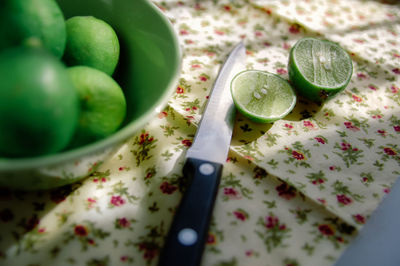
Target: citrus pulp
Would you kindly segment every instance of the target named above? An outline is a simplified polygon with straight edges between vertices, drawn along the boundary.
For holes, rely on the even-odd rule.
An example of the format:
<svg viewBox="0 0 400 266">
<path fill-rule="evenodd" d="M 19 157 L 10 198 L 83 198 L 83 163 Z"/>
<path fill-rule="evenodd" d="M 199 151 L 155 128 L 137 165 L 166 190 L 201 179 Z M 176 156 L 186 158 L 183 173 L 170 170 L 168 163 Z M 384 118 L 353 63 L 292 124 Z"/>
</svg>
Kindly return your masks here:
<svg viewBox="0 0 400 266">
<path fill-rule="evenodd" d="M 329 41 L 312 38 L 302 38 L 292 48 L 290 52 L 288 67 L 289 77 L 290 81 L 293 86 L 301 95 L 310 100 L 320 103 L 333 97 L 344 89 L 350 81 L 352 74 L 352 61 L 346 51 L 337 44 Z"/>
<path fill-rule="evenodd" d="M 286 116 L 294 107 L 296 103 L 296 95 L 289 83 L 279 76 L 265 71 L 255 70 L 246 70 L 236 75 L 231 82 L 231 91 L 233 100 L 238 110 L 244 115 L 254 121 L 264 123 L 273 122 Z"/>
</svg>

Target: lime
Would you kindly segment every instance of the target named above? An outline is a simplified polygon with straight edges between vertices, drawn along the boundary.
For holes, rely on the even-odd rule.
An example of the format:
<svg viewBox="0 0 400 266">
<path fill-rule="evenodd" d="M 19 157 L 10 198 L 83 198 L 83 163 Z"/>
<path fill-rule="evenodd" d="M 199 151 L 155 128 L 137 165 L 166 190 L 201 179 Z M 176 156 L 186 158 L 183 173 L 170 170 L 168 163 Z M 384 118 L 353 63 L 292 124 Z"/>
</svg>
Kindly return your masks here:
<svg viewBox="0 0 400 266">
<path fill-rule="evenodd" d="M 278 75 L 263 71 L 257 70 L 245 70 L 245 71 L 238 73 L 233 79 L 231 83 L 231 91 L 233 100 L 237 109 L 247 117 L 256 122 L 267 123 L 275 121 L 284 117 L 293 109 L 296 103 L 296 95 L 289 83 Z"/>
<path fill-rule="evenodd" d="M 110 75 L 112 75 L 118 63 L 120 48 L 118 38 L 113 28 L 104 21 L 91 16 L 76 16 L 66 20 L 67 36 L 67 41 L 64 59 L 68 66 L 82 65 L 89 66 L 100 70 Z"/>
<path fill-rule="evenodd" d="M 77 132 L 71 145 L 73 147 L 81 146 L 108 136 L 117 130 L 124 120 L 126 112 L 126 101 L 122 90 L 116 81 L 108 75 L 97 69 L 85 66 L 77 66 L 68 68 L 69 76 L 77 89 L 80 99 L 81 110 Z"/>
<path fill-rule="evenodd" d="M 57 152 L 67 146 L 75 131 L 78 122 L 79 108 L 79 102 L 77 93 L 69 77 L 65 66 L 54 56 L 47 51 L 24 47 L 5 49 L 0 56 L 0 155 L 10 157 L 29 157 Z"/>
<path fill-rule="evenodd" d="M 0 11 L 0 42 L 0 50 L 6 48 L 19 45 L 26 43 L 31 44 L 35 44 L 39 43 L 52 52 L 56 56 L 60 59 L 63 54 L 66 42 L 66 30 L 64 17 L 57 3 L 53 0 L 2 0 Z"/>
<path fill-rule="evenodd" d="M 302 38 L 292 48 L 290 52 L 288 67 L 290 81 L 299 94 L 310 100 L 317 102 L 322 102 L 333 97 L 338 93 L 345 89 L 351 78 L 353 69 L 351 59 L 345 50 L 335 43 L 329 41 L 312 38 Z"/>
</svg>

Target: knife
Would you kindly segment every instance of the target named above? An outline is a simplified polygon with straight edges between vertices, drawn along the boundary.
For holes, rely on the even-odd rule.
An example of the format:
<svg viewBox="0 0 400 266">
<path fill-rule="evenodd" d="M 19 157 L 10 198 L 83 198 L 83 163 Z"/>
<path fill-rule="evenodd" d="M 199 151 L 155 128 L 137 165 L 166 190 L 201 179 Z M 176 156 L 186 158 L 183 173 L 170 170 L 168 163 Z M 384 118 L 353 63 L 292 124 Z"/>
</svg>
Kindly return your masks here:
<svg viewBox="0 0 400 266">
<path fill-rule="evenodd" d="M 230 91 L 230 82 L 236 74 L 245 69 L 245 45 L 241 42 L 233 48 L 222 67 L 213 86 L 210 96 L 191 147 L 187 150 L 185 163 L 183 169 L 183 176 L 189 179 L 189 184 L 179 206 L 171 226 L 159 260 L 159 266 L 194 266 L 200 264 L 207 236 L 211 216 L 220 180 L 223 165 L 227 158 L 231 140 L 236 111 L 233 102 Z"/>
</svg>

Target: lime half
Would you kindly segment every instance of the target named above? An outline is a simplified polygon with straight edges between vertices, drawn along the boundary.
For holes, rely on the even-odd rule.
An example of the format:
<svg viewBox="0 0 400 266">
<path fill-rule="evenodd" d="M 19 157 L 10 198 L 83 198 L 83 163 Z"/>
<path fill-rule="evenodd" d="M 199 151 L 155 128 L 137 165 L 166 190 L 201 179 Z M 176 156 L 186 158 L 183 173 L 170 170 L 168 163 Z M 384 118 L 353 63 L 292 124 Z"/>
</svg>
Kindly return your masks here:
<svg viewBox="0 0 400 266">
<path fill-rule="evenodd" d="M 255 122 L 266 123 L 273 122 L 286 116 L 294 107 L 296 103 L 296 95 L 289 83 L 278 75 L 263 71 L 257 70 L 247 70 L 237 74 L 233 79 L 231 83 L 231 89 L 232 97 L 236 107 L 241 113 Z"/>
<path fill-rule="evenodd" d="M 345 50 L 337 44 L 329 41 L 312 38 L 302 38 L 292 48 L 290 52 L 288 67 L 289 73 L 289 78 L 292 84 L 299 94 L 310 100 L 317 102 L 322 102 L 333 97 L 338 93 L 345 89 L 351 79 L 353 68 L 351 58 Z"/>
</svg>

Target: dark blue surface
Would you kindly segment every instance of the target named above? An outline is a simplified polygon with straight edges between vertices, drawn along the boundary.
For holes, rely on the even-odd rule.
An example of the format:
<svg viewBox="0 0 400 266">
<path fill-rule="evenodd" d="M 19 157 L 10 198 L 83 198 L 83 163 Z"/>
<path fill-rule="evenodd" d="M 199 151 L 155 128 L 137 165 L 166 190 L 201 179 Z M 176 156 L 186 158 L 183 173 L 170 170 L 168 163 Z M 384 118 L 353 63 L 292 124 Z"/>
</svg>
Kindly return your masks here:
<svg viewBox="0 0 400 266">
<path fill-rule="evenodd" d="M 356 266 L 360 265 L 365 266 L 400 266 L 400 181 L 397 180 L 390 192 L 367 222 L 357 238 L 352 243 L 335 265 L 336 266 Z"/>
</svg>

